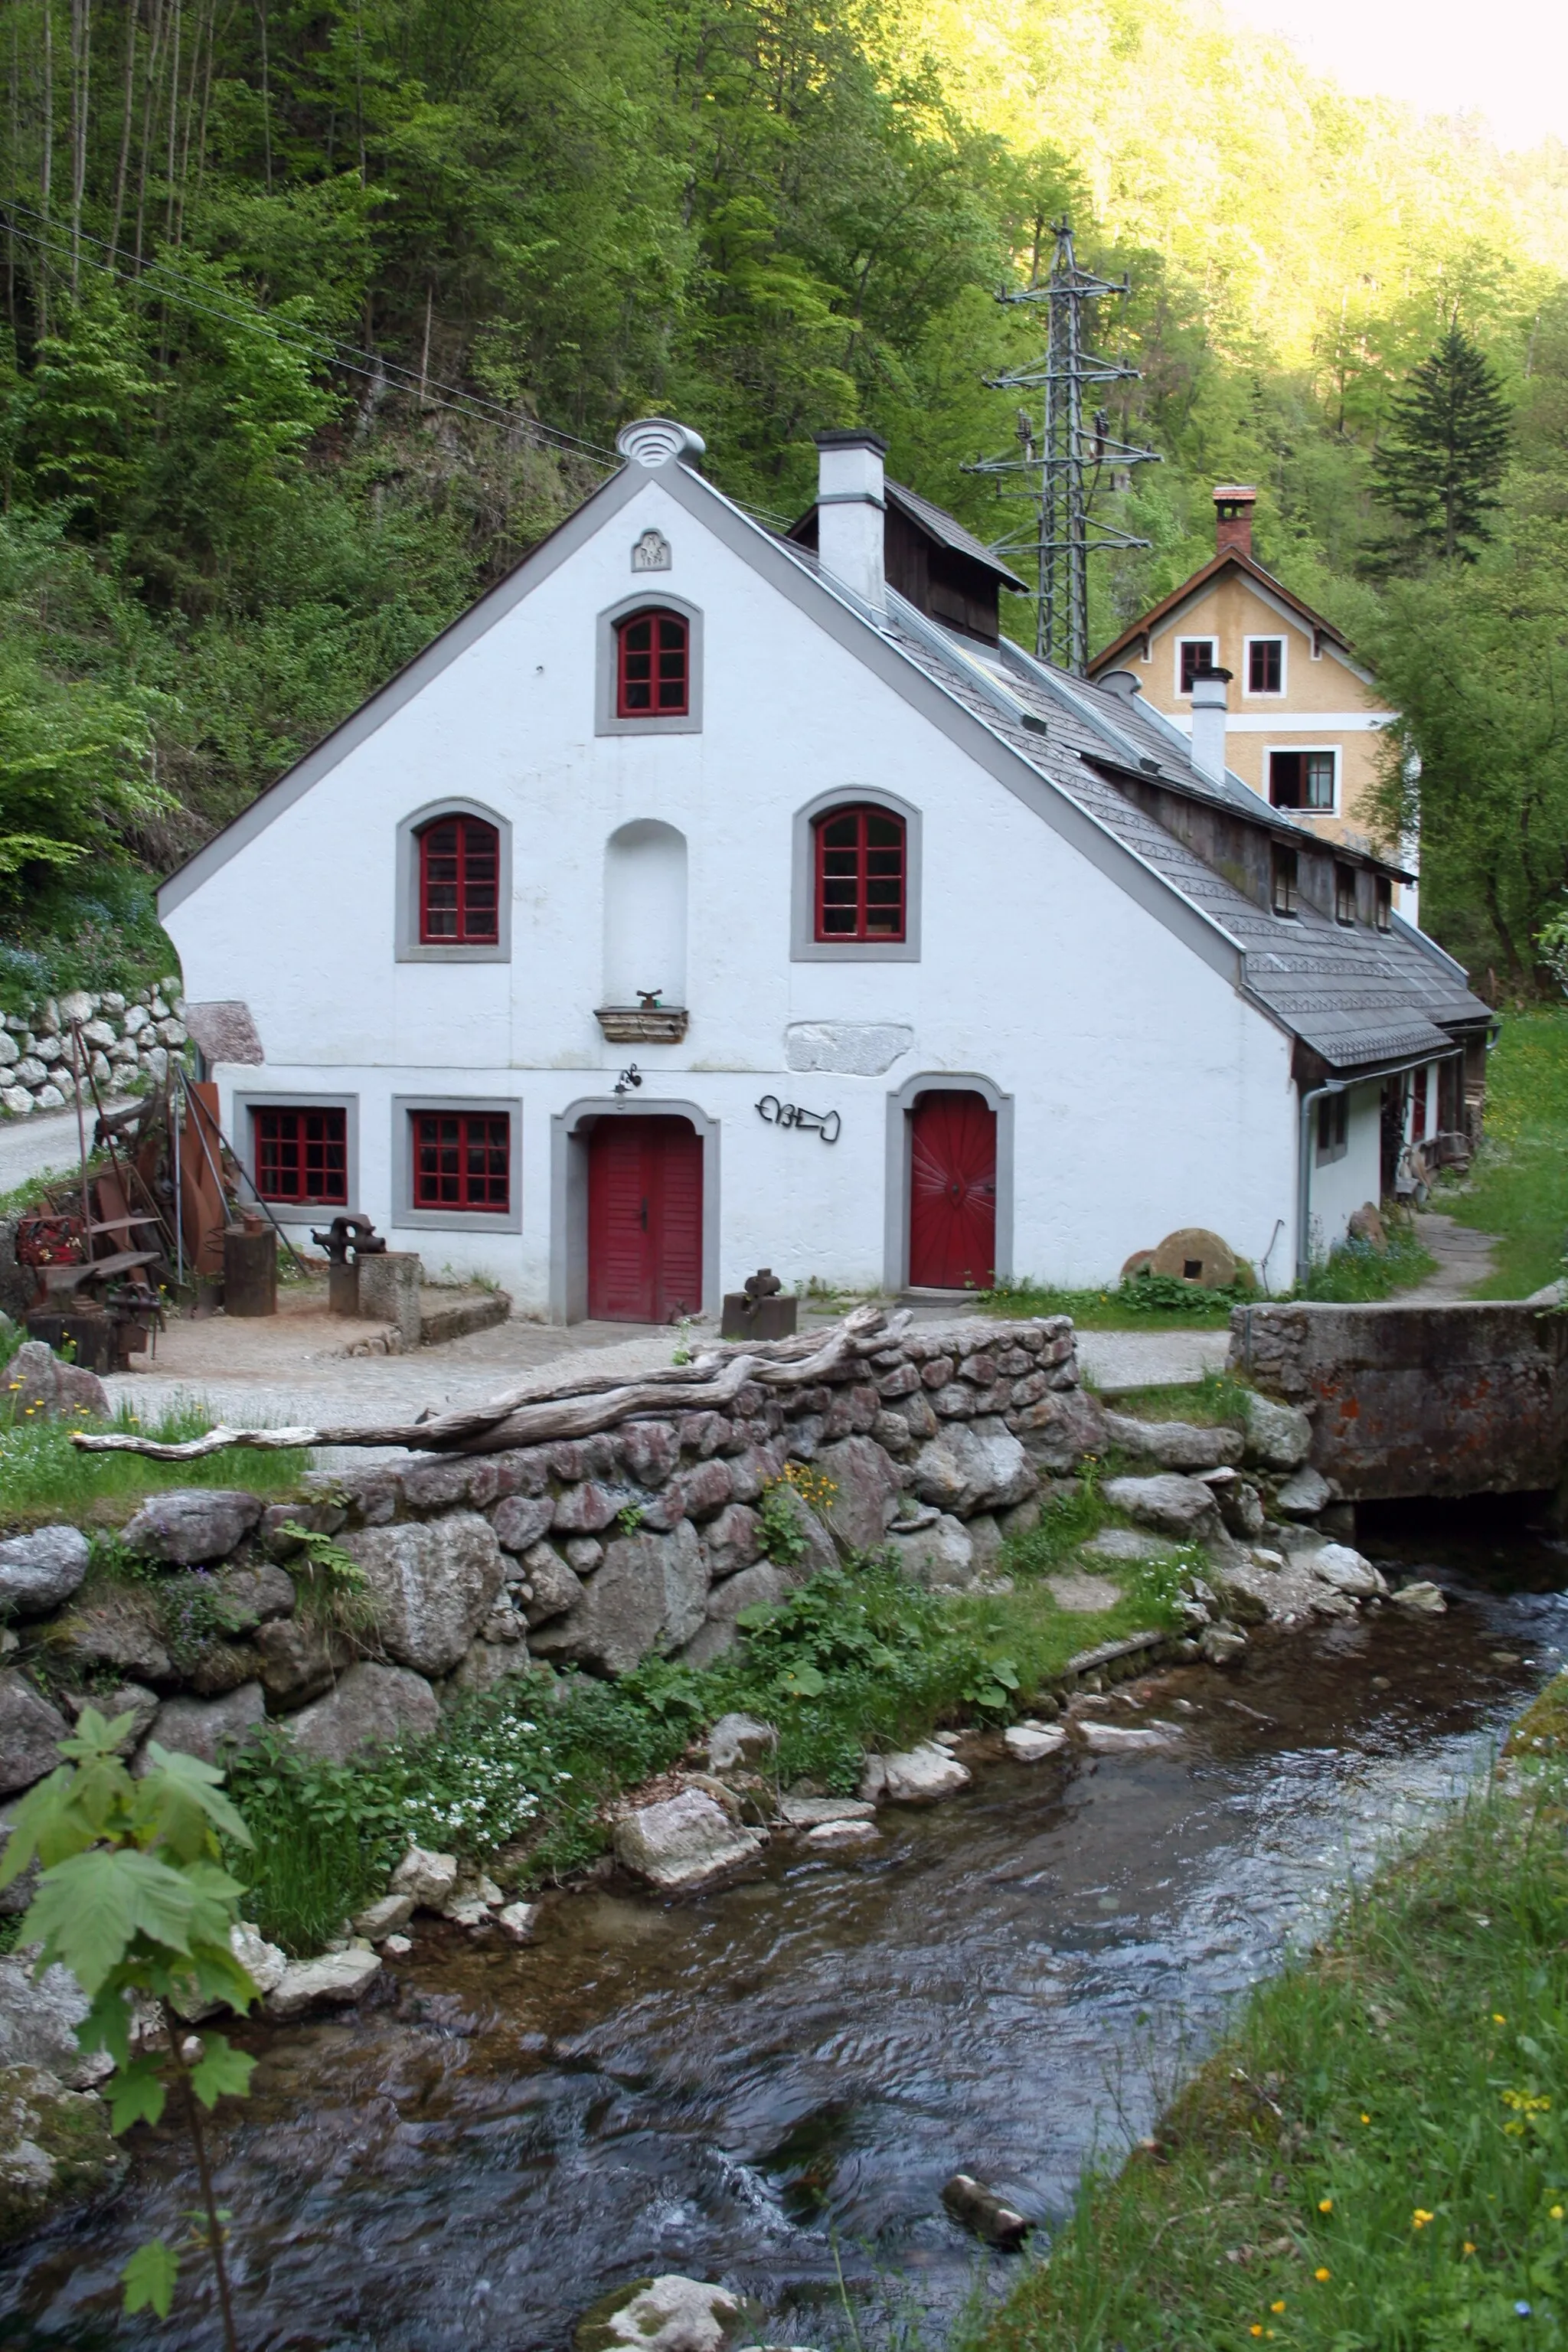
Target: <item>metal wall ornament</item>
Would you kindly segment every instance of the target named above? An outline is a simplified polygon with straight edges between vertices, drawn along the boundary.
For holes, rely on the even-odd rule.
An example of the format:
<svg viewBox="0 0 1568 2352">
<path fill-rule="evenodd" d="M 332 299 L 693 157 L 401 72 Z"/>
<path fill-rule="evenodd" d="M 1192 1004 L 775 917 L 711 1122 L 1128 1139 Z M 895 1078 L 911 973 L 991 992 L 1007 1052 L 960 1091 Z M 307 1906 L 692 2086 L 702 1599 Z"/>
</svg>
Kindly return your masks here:
<svg viewBox="0 0 1568 2352">
<path fill-rule="evenodd" d="M 631 553 L 631 569 L 634 574 L 667 572 L 672 568 L 671 551 L 668 541 L 658 530 L 650 527 L 643 531 L 633 543 Z"/>
<path fill-rule="evenodd" d="M 837 1109 L 818 1113 L 792 1103 L 783 1102 L 773 1095 L 765 1095 L 755 1107 L 759 1115 L 766 1123 L 783 1128 L 816 1131 L 826 1145 L 837 1144 L 842 1130 L 841 1116 Z"/>
</svg>

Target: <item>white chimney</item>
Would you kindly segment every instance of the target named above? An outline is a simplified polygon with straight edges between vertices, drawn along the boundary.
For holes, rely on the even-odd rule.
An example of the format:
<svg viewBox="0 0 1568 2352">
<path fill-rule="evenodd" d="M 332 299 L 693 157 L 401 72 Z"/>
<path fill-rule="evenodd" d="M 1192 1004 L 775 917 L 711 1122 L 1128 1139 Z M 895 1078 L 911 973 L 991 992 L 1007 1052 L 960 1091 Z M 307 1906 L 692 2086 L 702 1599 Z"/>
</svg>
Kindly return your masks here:
<svg viewBox="0 0 1568 2352">
<path fill-rule="evenodd" d="M 818 553 L 822 570 L 868 604 L 879 611 L 885 603 L 884 543 L 884 464 L 887 444 L 872 431 L 857 429 L 825 431 L 815 436 L 819 454 L 817 508 Z"/>
<path fill-rule="evenodd" d="M 1228 683 L 1233 673 L 1217 667 L 1195 672 L 1192 686 L 1191 757 L 1194 767 L 1212 782 L 1222 783 L 1226 773 L 1226 749 Z"/>
</svg>

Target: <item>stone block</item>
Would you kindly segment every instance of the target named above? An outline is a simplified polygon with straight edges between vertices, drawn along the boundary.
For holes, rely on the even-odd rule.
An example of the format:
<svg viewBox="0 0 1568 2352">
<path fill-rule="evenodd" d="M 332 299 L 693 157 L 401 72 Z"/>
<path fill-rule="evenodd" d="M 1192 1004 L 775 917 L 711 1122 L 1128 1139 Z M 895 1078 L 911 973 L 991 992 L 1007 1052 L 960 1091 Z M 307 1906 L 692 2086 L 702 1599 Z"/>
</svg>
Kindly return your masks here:
<svg viewBox="0 0 1568 2352">
<path fill-rule="evenodd" d="M 179 1696 L 163 1703 L 149 1736 L 166 1750 L 194 1755 L 207 1764 L 221 1765 L 226 1751 L 247 1744 L 265 1721 L 264 1688 L 259 1681 L 252 1681 L 212 1701 Z"/>
<path fill-rule="evenodd" d="M 752 1768 L 765 1763 L 777 1749 L 778 1737 L 776 1727 L 742 1713 L 731 1712 L 721 1717 L 710 1728 L 707 1742 L 709 1764 L 714 1772 L 722 1773 L 742 1767 Z"/>
<path fill-rule="evenodd" d="M 526 1553 L 547 1533 L 552 1523 L 555 1507 L 554 1498 L 547 1493 L 535 1496 L 511 1495 L 500 1501 L 490 1517 L 498 1545 L 509 1552 Z"/>
<path fill-rule="evenodd" d="M 755 1560 L 761 1549 L 762 1522 L 757 1513 L 743 1504 L 731 1503 L 708 1525 L 701 1538 L 710 1577 L 716 1580 L 731 1576 Z"/>
<path fill-rule="evenodd" d="M 1247 1463 L 1269 1470 L 1288 1473 L 1305 1464 L 1311 1450 L 1312 1424 L 1306 1412 L 1297 1407 L 1282 1404 L 1254 1391 L 1246 1391 L 1247 1438 L 1244 1458 Z"/>
<path fill-rule="evenodd" d="M 423 1265 L 418 1254 L 389 1251 L 364 1256 L 358 1261 L 360 1279 L 360 1312 L 364 1318 L 394 1327 L 405 1349 L 417 1349 L 422 1338 L 421 1291 L 423 1284 Z"/>
<path fill-rule="evenodd" d="M 679 1466 L 680 1447 L 675 1425 L 667 1420 L 630 1421 L 619 1431 L 621 1461 L 628 1475 L 645 1487 L 661 1486 Z"/>
<path fill-rule="evenodd" d="M 973 1776 L 967 1769 L 936 1742 L 923 1742 L 911 1750 L 868 1757 L 860 1788 L 860 1797 L 873 1803 L 933 1804 L 955 1794 L 969 1784 Z"/>
<path fill-rule="evenodd" d="M 1055 1475 L 1066 1475 L 1087 1457 L 1102 1454 L 1106 1444 L 1103 1411 L 1097 1400 L 1084 1391 L 1070 1389 L 1046 1395 L 1018 1413 L 1018 1436 L 1037 1467 Z"/>
<path fill-rule="evenodd" d="M 949 1513 L 942 1513 L 913 1532 L 901 1535 L 895 1527 L 884 1539 L 891 1545 L 903 1573 L 915 1584 L 932 1591 L 961 1589 L 973 1581 L 975 1571 L 973 1545 L 962 1521 Z"/>
<path fill-rule="evenodd" d="M 621 1865 L 666 1891 L 688 1891 L 753 1859 L 767 1844 L 765 1833 L 737 1824 L 714 1799 L 697 1790 L 686 1789 L 669 1800 L 626 1812 L 616 1822 L 615 1852 Z"/>
<path fill-rule="evenodd" d="M 1103 1490 L 1106 1501 L 1142 1525 L 1179 1541 L 1216 1541 L 1222 1535 L 1219 1515 L 1211 1491 L 1202 1481 L 1173 1473 L 1163 1473 L 1149 1476 L 1121 1476 L 1108 1481 Z"/>
<path fill-rule="evenodd" d="M 390 1886 L 393 1894 L 411 1895 L 415 1908 L 441 1912 L 452 1897 L 458 1885 L 459 1867 L 457 1856 L 412 1845 L 392 1873 Z"/>
<path fill-rule="evenodd" d="M 832 1481 L 837 1491 L 825 1514 L 831 1530 L 844 1547 L 851 1551 L 872 1552 L 881 1546 L 900 1490 L 900 1477 L 884 1451 L 868 1435 L 852 1435 L 821 1448 L 816 1467 Z"/>
<path fill-rule="evenodd" d="M 124 1527 L 121 1539 L 126 1549 L 141 1556 L 189 1566 L 226 1558 L 259 1522 L 263 1507 L 259 1498 L 242 1490 L 195 1489 L 171 1491 L 151 1496 Z"/>
<path fill-rule="evenodd" d="M 253 1642 L 262 1659 L 260 1681 L 276 1712 L 286 1712 L 309 1703 L 328 1689 L 338 1675 L 353 1662 L 353 1645 L 343 1633 L 297 1619 L 267 1622 L 257 1629 Z"/>
<path fill-rule="evenodd" d="M 88 1538 L 73 1527 L 58 1524 L 0 1541 L 0 1616 L 34 1617 L 58 1607 L 77 1591 L 85 1577 L 89 1560 Z"/>
<path fill-rule="evenodd" d="M 407 1508 L 419 1511 L 445 1510 L 469 1501 L 473 1464 L 466 1457 L 421 1456 L 402 1466 L 401 1474 L 404 1499 Z"/>
<path fill-rule="evenodd" d="M 880 1374 L 876 1383 L 879 1393 L 884 1400 L 890 1401 L 908 1394 L 921 1385 L 921 1374 L 914 1365 L 906 1361 L 900 1361 L 895 1368 Z"/>
<path fill-rule="evenodd" d="M 574 1607 L 583 1599 L 583 1583 L 552 1546 L 541 1541 L 523 1556 L 521 1565 L 527 1580 L 522 1600 L 523 1612 L 530 1626 L 537 1625 Z"/>
<path fill-rule="evenodd" d="M 438 1727 L 439 1707 L 428 1683 L 416 1674 L 398 1667 L 362 1662 L 352 1666 L 331 1692 L 301 1709 L 289 1722 L 297 1748 L 306 1756 L 339 1765 L 367 1749 L 431 1734 Z"/>
<path fill-rule="evenodd" d="M 17 1671 L 0 1672 L 0 1796 L 26 1789 L 48 1773 L 61 1761 L 56 1743 L 69 1736 L 70 1727 L 54 1706 Z"/>
<path fill-rule="evenodd" d="M 695 1527 L 684 1519 L 671 1533 L 639 1532 L 610 1542 L 604 1563 L 571 1610 L 533 1633 L 531 1646 L 536 1655 L 565 1658 L 613 1676 L 626 1674 L 649 1652 L 672 1653 L 690 1642 L 703 1622 L 709 1576 Z"/>
<path fill-rule="evenodd" d="M 365 1531 L 345 1538 L 345 1547 L 365 1573 L 382 1644 L 392 1660 L 427 1675 L 446 1674 L 458 1663 L 499 1594 L 503 1578 L 503 1559 L 490 1523 L 476 1512 L 458 1512 L 441 1518 Z"/>
<path fill-rule="evenodd" d="M 94 2092 L 67 2090 L 53 2074 L 32 2065 L 0 2066 L 0 2244 L 17 2243 L 68 2210 L 105 2196 L 121 2185 L 131 2160 L 110 2132 L 108 2108 Z"/>
<path fill-rule="evenodd" d="M 55 1621 L 50 1635 L 57 1658 L 85 1673 L 104 1668 L 156 1685 L 171 1684 L 178 1678 L 153 1618 L 150 1602 L 138 1593 L 127 1591 L 108 1592 L 105 1597 Z"/>
<path fill-rule="evenodd" d="M 733 1482 L 729 1463 L 716 1457 L 703 1460 L 680 1474 L 672 1484 L 679 1486 L 687 1517 L 700 1521 L 711 1517 L 732 1498 Z"/>
<path fill-rule="evenodd" d="M 325 1954 L 305 1961 L 289 1963 L 280 1981 L 267 1996 L 265 2005 L 268 2015 L 279 2020 L 290 2020 L 318 2007 L 340 2007 L 354 2004 L 365 1995 L 382 1969 L 382 1963 L 375 1952 L 350 1948 L 345 1951 Z"/>
<path fill-rule="evenodd" d="M 1244 1433 L 1234 1428 L 1191 1424 L 1178 1421 L 1149 1422 L 1107 1411 L 1103 1418 L 1107 1443 L 1166 1469 L 1183 1471 L 1203 1470 L 1236 1464 L 1243 1457 Z"/>
</svg>

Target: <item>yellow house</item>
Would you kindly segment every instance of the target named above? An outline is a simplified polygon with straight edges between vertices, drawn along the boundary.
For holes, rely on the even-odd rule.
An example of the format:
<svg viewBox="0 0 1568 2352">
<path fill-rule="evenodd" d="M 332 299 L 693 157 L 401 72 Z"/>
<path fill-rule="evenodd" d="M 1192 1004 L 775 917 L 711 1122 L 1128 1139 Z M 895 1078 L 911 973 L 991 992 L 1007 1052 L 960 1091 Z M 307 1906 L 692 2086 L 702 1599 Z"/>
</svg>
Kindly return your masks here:
<svg viewBox="0 0 1568 2352">
<path fill-rule="evenodd" d="M 1100 682 L 1118 670 L 1132 678 L 1145 700 L 1190 734 L 1194 678 L 1205 672 L 1225 674 L 1225 766 L 1268 803 L 1290 811 L 1325 838 L 1365 849 L 1372 833 L 1369 796 L 1379 769 L 1381 730 L 1394 715 L 1344 636 L 1274 577 L 1251 552 L 1254 488 L 1230 484 L 1215 487 L 1215 556 L 1093 658 L 1089 674 Z M 1398 908 L 1409 920 L 1416 920 L 1415 887 L 1402 885 Z"/>
</svg>

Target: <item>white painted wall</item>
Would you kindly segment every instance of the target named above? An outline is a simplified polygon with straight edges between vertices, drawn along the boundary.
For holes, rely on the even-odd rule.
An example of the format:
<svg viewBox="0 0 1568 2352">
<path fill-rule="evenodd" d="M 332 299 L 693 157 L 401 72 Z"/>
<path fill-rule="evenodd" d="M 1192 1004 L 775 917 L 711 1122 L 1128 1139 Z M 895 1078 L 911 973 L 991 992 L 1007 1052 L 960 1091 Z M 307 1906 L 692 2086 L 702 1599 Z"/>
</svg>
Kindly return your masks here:
<svg viewBox="0 0 1568 2352">
<path fill-rule="evenodd" d="M 1323 1259 L 1344 1236 L 1350 1215 L 1369 1201 L 1375 1205 L 1381 1195 L 1381 1081 L 1350 1089 L 1347 1128 L 1347 1150 L 1342 1158 L 1320 1165 L 1316 1163 L 1315 1125 L 1310 1193 L 1310 1244 L 1313 1259 Z"/>
<path fill-rule="evenodd" d="M 674 1007 L 686 1003 L 688 942 L 688 855 L 685 836 L 670 824 L 649 819 L 635 821 L 612 834 L 605 846 L 604 888 L 605 960 L 603 1005 L 634 1007 L 642 992 L 658 993 L 664 1004 Z"/>
<path fill-rule="evenodd" d="M 883 1274 L 887 1097 L 917 1073 L 980 1072 L 1016 1100 L 1014 1272 L 1077 1283 L 1113 1279 L 1127 1256 L 1185 1223 L 1211 1227 L 1288 1282 L 1295 1210 L 1296 1120 L 1289 1041 L 1170 930 L 650 481 L 605 528 L 169 915 L 190 998 L 247 1000 L 268 1055 L 265 1070 L 218 1070 L 226 1113 L 235 1090 L 357 1096 L 362 1209 L 431 1264 L 483 1268 L 536 1309 L 549 1298 L 551 1118 L 583 1097 L 605 1097 L 628 1050 L 604 1043 L 593 1015 L 614 982 L 676 990 L 672 961 L 672 856 L 667 827 L 686 842 L 687 1040 L 637 1049 L 647 1110 L 665 1097 L 695 1102 L 719 1124 L 724 1285 L 766 1262 L 783 1277 L 876 1282 Z M 826 789 L 894 791 L 924 815 L 923 949 L 919 962 L 791 962 L 789 950 L 792 818 Z M 394 838 L 399 818 L 449 792 L 495 810 L 514 827 L 511 964 L 394 962 Z M 391 1100 L 421 1094 L 522 1098 L 522 1232 L 398 1232 L 392 1196 Z M 651 585 L 704 614 L 702 730 L 649 738 L 594 734 L 595 615 L 629 593 L 631 542 L 651 525 L 670 541 L 674 569 Z M 879 1077 L 787 1072 L 784 1032 L 801 1021 L 905 1024 L 914 1043 Z M 763 1124 L 754 1106 L 765 1092 L 843 1116 L 838 1144 Z M 1352 1207 L 1376 1192 L 1374 1147 L 1371 1180 L 1353 1179 Z"/>
</svg>

